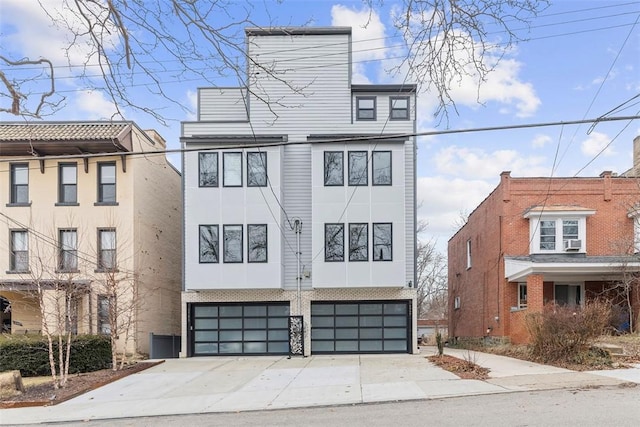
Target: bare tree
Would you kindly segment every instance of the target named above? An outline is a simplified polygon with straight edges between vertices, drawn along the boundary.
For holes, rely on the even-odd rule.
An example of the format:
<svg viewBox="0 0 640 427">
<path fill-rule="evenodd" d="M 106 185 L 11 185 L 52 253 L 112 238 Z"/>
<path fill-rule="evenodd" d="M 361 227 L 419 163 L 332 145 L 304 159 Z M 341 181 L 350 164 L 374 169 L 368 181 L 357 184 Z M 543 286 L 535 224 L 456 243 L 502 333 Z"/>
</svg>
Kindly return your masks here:
<svg viewBox="0 0 640 427">
<path fill-rule="evenodd" d="M 126 108 L 141 110 L 163 123 L 167 121 L 166 111 L 151 103 L 141 103 L 145 98 L 130 93 L 132 87 L 146 87 L 150 94 L 184 110 L 186 106 L 169 91 L 167 81 L 193 81 L 214 86 L 222 79 L 231 77 L 240 85 L 250 88 L 245 71 L 249 64 L 283 83 L 294 92 L 303 94 L 305 88 L 291 84 L 269 64 L 258 63 L 246 55 L 244 27 L 275 25 L 270 22 L 254 23 L 251 18 L 260 3 L 247 0 L 213 0 L 209 1 L 175 0 L 152 2 L 144 0 L 62 0 L 58 5 L 40 0 L 40 5 L 56 27 L 69 34 L 66 55 L 77 88 L 103 91 L 114 105 L 114 116 L 122 117 Z M 520 39 L 518 27 L 526 26 L 547 4 L 549 0 L 404 0 L 404 9 L 395 15 L 394 27 L 404 36 L 406 57 L 395 71 L 410 69 L 414 81 L 424 82 L 426 90 L 437 95 L 440 101 L 435 115 L 446 114 L 448 107 L 455 107 L 451 89 L 464 76 L 471 76 L 479 87 L 509 48 Z M 58 76 L 53 71 L 62 64 L 54 63 L 44 51 L 41 58 L 12 58 L 9 54 L 0 56 L 5 66 L 0 71 L 0 97 L 8 104 L 0 106 L 1 111 L 24 117 L 42 117 L 64 107 L 64 96 L 55 90 Z M 257 92 L 253 96 L 268 104 L 279 104 L 282 100 L 268 98 L 268 94 Z M 383 0 L 361 0 L 370 10 L 383 4 Z M 502 38 L 498 41 L 493 34 L 500 34 Z"/>
<path fill-rule="evenodd" d="M 447 311 L 447 268 L 446 257 L 437 251 L 436 246 L 436 242 L 432 240 L 422 240 L 418 239 L 417 250 L 416 268 L 417 284 L 417 314 L 419 319 L 426 315 L 441 318 L 446 317 Z M 418 236 L 425 233 L 427 227 L 427 223 L 421 221 L 418 225 Z"/>
</svg>

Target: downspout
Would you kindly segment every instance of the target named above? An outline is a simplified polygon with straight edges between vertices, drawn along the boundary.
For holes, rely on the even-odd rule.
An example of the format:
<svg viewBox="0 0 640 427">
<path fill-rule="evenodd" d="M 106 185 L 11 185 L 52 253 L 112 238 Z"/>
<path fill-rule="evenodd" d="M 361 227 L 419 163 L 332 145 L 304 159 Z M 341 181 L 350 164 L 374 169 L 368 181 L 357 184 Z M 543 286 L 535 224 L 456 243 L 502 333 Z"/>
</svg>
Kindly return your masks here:
<svg viewBox="0 0 640 427">
<path fill-rule="evenodd" d="M 294 231 L 296 234 L 296 260 L 297 264 L 296 285 L 297 310 L 297 314 L 301 316 L 302 315 L 301 292 L 301 283 L 302 279 L 301 272 L 301 263 L 300 240 L 300 236 L 302 227 L 302 223 L 300 219 L 294 219 Z"/>
</svg>

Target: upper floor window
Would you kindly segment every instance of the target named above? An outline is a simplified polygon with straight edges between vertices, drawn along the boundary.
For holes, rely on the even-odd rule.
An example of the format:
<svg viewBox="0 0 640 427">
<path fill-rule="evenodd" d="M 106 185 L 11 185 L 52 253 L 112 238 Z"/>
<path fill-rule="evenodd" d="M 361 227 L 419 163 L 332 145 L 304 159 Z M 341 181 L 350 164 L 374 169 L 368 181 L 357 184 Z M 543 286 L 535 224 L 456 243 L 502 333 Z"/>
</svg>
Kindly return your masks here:
<svg viewBox="0 0 640 427">
<path fill-rule="evenodd" d="M 390 97 L 390 120 L 409 120 L 410 116 L 409 113 L 409 108 L 410 104 L 409 97 Z"/>
<path fill-rule="evenodd" d="M 578 206 L 567 206 L 554 205 L 550 206 L 535 206 L 525 211 L 523 217 L 530 220 L 529 229 L 530 253 L 538 253 L 584 252 L 586 247 L 587 227 L 587 217 L 595 214 L 595 210 Z"/>
<path fill-rule="evenodd" d="M 325 224 L 325 261 L 344 261 L 344 224 Z"/>
<path fill-rule="evenodd" d="M 555 250 L 556 246 L 556 220 L 545 220 L 540 222 L 540 250 Z"/>
<path fill-rule="evenodd" d="M 77 240 L 77 231 L 74 229 L 61 229 L 59 232 L 59 243 L 58 247 L 59 251 L 59 270 L 64 271 L 76 271 L 78 267 Z"/>
<path fill-rule="evenodd" d="M 373 223 L 373 261 L 392 261 L 392 223 Z"/>
<path fill-rule="evenodd" d="M 248 257 L 248 262 L 252 263 L 267 262 L 267 224 L 261 224 L 259 225 L 247 225 Z"/>
<path fill-rule="evenodd" d="M 247 152 L 247 187 L 263 187 L 267 186 L 267 152 Z"/>
<path fill-rule="evenodd" d="M 341 151 L 324 151 L 324 186 L 340 186 L 344 185 L 344 167 L 343 162 L 344 153 Z"/>
<path fill-rule="evenodd" d="M 212 152 L 208 152 L 206 153 L 199 153 L 199 187 L 218 187 L 218 153 Z"/>
<path fill-rule="evenodd" d="M 12 164 L 10 167 L 10 204 L 29 204 L 29 199 L 28 183 L 29 173 L 28 164 Z"/>
<path fill-rule="evenodd" d="M 112 228 L 107 229 L 98 229 L 98 246 L 99 250 L 98 255 L 98 269 L 103 270 L 112 270 L 116 268 L 116 231 Z"/>
<path fill-rule="evenodd" d="M 98 163 L 98 203 L 112 204 L 116 202 L 116 163 Z"/>
<path fill-rule="evenodd" d="M 372 185 L 392 185 L 391 164 L 391 151 L 374 151 L 372 154 Z"/>
<path fill-rule="evenodd" d="M 199 225 L 199 263 L 219 263 L 219 229 L 218 225 Z"/>
<path fill-rule="evenodd" d="M 10 271 L 15 272 L 25 272 L 29 270 L 28 251 L 28 234 L 26 230 L 11 230 L 10 255 Z"/>
<path fill-rule="evenodd" d="M 58 201 L 62 204 L 73 204 L 77 203 L 77 164 L 61 163 L 63 164 L 59 164 L 59 196 Z"/>
<path fill-rule="evenodd" d="M 223 225 L 223 261 L 226 263 L 243 263 L 243 225 Z"/>
<path fill-rule="evenodd" d="M 557 220 L 540 220 L 540 250 L 548 251 L 563 250 L 567 249 L 577 250 L 581 249 L 581 242 L 577 243 L 580 237 L 579 228 L 579 219 L 559 219 Z M 560 241 L 563 245 L 557 245 Z"/>
<path fill-rule="evenodd" d="M 348 184 L 351 186 L 364 186 L 368 185 L 368 151 L 349 151 L 348 156 Z"/>
<path fill-rule="evenodd" d="M 223 152 L 223 185 L 226 187 L 242 187 L 242 152 Z"/>
<path fill-rule="evenodd" d="M 471 241 L 470 239 L 466 241 L 466 245 L 467 265 L 467 269 L 471 268 L 472 266 L 472 256 L 471 245 Z"/>
<path fill-rule="evenodd" d="M 368 261 L 368 224 L 364 223 L 351 223 L 349 226 L 349 261 Z"/>
<path fill-rule="evenodd" d="M 376 97 L 356 97 L 356 110 L 357 108 L 356 116 L 357 120 L 376 120 Z"/>
</svg>

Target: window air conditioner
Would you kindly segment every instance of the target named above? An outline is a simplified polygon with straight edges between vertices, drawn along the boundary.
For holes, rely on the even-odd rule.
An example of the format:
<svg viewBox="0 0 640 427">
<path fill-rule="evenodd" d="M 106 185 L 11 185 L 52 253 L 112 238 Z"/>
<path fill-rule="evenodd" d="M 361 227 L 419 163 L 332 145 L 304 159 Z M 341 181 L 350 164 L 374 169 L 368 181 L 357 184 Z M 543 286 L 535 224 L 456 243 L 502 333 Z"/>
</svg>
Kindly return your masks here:
<svg viewBox="0 0 640 427">
<path fill-rule="evenodd" d="M 581 240 L 577 239 L 570 239 L 564 241 L 564 250 L 567 251 L 578 251 L 580 250 L 582 245 Z"/>
</svg>

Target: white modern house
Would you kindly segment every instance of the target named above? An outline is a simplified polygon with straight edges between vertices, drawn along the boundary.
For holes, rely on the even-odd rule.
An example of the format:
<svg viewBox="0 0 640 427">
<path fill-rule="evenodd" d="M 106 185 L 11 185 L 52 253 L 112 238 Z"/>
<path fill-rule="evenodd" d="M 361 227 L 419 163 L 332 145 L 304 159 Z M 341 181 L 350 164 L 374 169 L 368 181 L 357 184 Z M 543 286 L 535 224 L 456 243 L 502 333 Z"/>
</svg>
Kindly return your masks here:
<svg viewBox="0 0 640 427">
<path fill-rule="evenodd" d="M 197 121 L 182 122 L 184 237 L 182 356 L 257 354 L 416 353 L 415 252 L 416 177 L 415 170 L 415 85 L 352 85 L 352 58 L 351 27 L 324 27 L 320 28 L 246 28 L 248 71 L 247 87 L 199 88 Z"/>
</svg>

